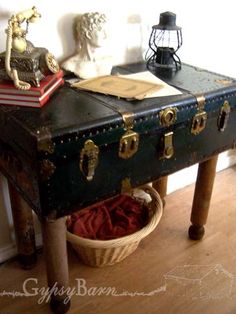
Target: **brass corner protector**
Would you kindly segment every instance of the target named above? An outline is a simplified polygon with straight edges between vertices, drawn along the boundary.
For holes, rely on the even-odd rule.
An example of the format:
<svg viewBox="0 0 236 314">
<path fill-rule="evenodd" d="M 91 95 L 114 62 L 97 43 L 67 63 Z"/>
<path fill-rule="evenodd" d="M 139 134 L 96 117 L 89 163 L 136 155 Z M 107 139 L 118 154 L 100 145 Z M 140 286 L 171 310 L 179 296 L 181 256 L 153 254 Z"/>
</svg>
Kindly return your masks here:
<svg viewBox="0 0 236 314">
<path fill-rule="evenodd" d="M 40 162 L 40 176 L 43 181 L 49 180 L 51 176 L 52 176 L 55 171 L 56 167 L 50 160 L 46 159 L 45 159 Z"/>
<path fill-rule="evenodd" d="M 52 135 L 48 127 L 42 127 L 38 130 L 37 131 L 37 147 L 38 151 L 46 152 L 52 154 L 54 151 L 54 145 L 52 141 Z"/>
</svg>

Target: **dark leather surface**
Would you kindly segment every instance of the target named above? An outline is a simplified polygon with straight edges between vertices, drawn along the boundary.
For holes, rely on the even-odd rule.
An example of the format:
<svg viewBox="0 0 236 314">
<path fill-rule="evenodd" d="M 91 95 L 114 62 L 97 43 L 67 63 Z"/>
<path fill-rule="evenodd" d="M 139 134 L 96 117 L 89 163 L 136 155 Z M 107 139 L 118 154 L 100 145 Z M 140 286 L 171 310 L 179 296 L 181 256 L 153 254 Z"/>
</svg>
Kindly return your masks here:
<svg viewBox="0 0 236 314">
<path fill-rule="evenodd" d="M 225 78 L 224 77 L 187 65 L 183 65 L 183 69 L 170 79 L 166 81 L 172 85 L 183 90 L 183 95 L 147 99 L 142 101 L 129 101 L 116 99 L 115 97 L 86 92 L 79 92 L 67 86 L 63 86 L 57 91 L 43 108 L 33 108 L 13 106 L 0 106 L 0 112 L 7 112 L 9 119 L 14 120 L 14 125 L 19 125 L 37 137 L 37 131 L 43 126 L 47 127 L 54 136 L 61 136 L 67 132 L 67 130 L 74 131 L 82 130 L 109 123 L 115 123 L 121 120 L 120 114 L 109 108 L 109 103 L 119 109 L 119 108 L 136 113 L 137 117 L 144 115 L 149 111 L 160 109 L 166 106 L 175 105 L 184 105 L 191 102 L 196 102 L 195 98 L 192 94 L 202 93 L 207 97 L 208 92 L 211 98 L 220 94 L 234 91 L 234 86 L 235 81 L 232 81 L 233 87 L 229 86 L 225 86 L 216 82 Z M 120 69 L 128 71 L 142 70 L 145 65 L 139 65 L 118 67 L 116 71 L 121 72 Z"/>
<path fill-rule="evenodd" d="M 235 79 L 215 73 L 209 71 L 198 67 L 193 66 L 183 63 L 182 65 L 182 69 L 170 75 L 163 73 L 152 71 L 152 73 L 169 84 L 181 89 L 184 91 L 196 94 L 201 93 L 205 94 L 212 91 L 227 87 L 221 80 L 227 80 L 232 82 L 232 85 L 234 85 L 236 81 Z M 114 73 L 126 74 L 147 71 L 147 68 L 144 62 L 134 64 L 119 66 L 113 69 Z"/>
</svg>

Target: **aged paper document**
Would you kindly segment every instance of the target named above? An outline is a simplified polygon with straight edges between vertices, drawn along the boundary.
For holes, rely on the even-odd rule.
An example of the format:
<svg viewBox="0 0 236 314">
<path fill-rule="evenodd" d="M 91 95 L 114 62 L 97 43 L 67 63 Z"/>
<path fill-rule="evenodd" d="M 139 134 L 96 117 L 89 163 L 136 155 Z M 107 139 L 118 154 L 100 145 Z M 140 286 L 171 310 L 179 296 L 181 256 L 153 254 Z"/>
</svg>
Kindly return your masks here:
<svg viewBox="0 0 236 314">
<path fill-rule="evenodd" d="M 150 72 L 148 71 L 143 71 L 145 72 L 140 72 L 132 74 L 125 75 L 124 77 L 131 78 L 133 78 L 137 80 L 142 80 L 148 82 L 154 83 L 162 86 L 162 88 L 156 91 L 151 94 L 149 93 L 145 98 L 157 97 L 175 95 L 179 95 L 183 93 L 176 88 L 168 84 Z"/>
<path fill-rule="evenodd" d="M 148 71 L 138 73 L 126 75 L 108 75 L 80 81 L 72 84 L 71 86 L 79 89 L 91 91 L 106 94 L 128 99 L 136 99 L 141 100 L 145 98 L 156 97 L 181 94 L 181 92 L 166 83 L 158 78 Z"/>
</svg>

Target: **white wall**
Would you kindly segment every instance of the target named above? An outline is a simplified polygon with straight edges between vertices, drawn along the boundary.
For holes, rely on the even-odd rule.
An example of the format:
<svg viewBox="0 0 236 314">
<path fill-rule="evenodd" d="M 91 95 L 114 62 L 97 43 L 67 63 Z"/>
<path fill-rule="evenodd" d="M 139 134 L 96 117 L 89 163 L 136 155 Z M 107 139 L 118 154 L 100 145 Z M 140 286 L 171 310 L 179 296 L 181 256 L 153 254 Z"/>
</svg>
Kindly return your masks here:
<svg viewBox="0 0 236 314">
<path fill-rule="evenodd" d="M 147 48 L 147 37 L 149 33 L 151 25 L 156 24 L 159 20 L 159 13 L 169 10 L 177 13 L 177 24 L 183 27 L 183 33 L 184 43 L 179 53 L 183 61 L 207 68 L 227 75 L 236 76 L 236 69 L 234 65 L 234 53 L 236 46 L 236 42 L 234 38 L 235 28 L 235 1 L 231 0 L 220 1 L 202 0 L 197 1 L 175 0 L 156 1 L 148 0 L 123 0 L 125 1 L 95 0 L 78 1 L 72 0 L 60 1 L 36 0 L 24 0 L 18 1 L 14 0 L 8 1 L 4 0 L 0 0 L 0 51 L 5 49 L 5 35 L 4 30 L 6 27 L 8 17 L 14 12 L 23 10 L 35 5 L 42 14 L 42 18 L 40 22 L 33 25 L 31 24 L 28 38 L 37 46 L 46 46 L 60 60 L 64 57 L 72 53 L 74 49 L 74 43 L 71 30 L 72 18 L 78 13 L 97 10 L 106 13 L 110 19 L 113 38 L 113 53 L 116 63 L 124 62 L 124 57 L 134 48 L 138 49 L 141 43 L 143 50 Z"/>
<path fill-rule="evenodd" d="M 115 64 L 130 62 L 138 60 L 146 49 L 151 26 L 159 22 L 159 14 L 167 10 L 177 13 L 177 25 L 182 26 L 184 43 L 179 52 L 182 61 L 236 78 L 235 55 L 236 46 L 235 33 L 235 1 L 231 0 L 220 1 L 201 0 L 197 1 L 175 0 L 156 1 L 148 0 L 126 0 L 122 1 L 96 0 L 77 1 L 73 0 L 60 1 L 36 0 L 7 1 L 0 0 L 0 51 L 5 51 L 5 29 L 7 25 L 7 21 L 11 14 L 27 9 L 35 5 L 41 13 L 42 17 L 38 24 L 30 25 L 28 40 L 32 41 L 34 45 L 47 47 L 56 57 L 60 61 L 74 52 L 74 43 L 71 30 L 73 17 L 78 13 L 82 13 L 90 11 L 98 11 L 106 13 L 111 22 L 112 50 Z M 6 192 L 0 195 L 0 261 L 15 252 L 6 212 L 4 207 L 9 207 L 9 200 Z M 184 170 L 184 174 L 178 173 L 170 177 L 169 192 L 192 182 L 195 177 L 196 167 Z M 226 153 L 221 156 L 219 170 L 235 162 L 235 154 L 230 157 Z M 6 182 L 1 180 L 3 187 L 6 191 Z"/>
</svg>

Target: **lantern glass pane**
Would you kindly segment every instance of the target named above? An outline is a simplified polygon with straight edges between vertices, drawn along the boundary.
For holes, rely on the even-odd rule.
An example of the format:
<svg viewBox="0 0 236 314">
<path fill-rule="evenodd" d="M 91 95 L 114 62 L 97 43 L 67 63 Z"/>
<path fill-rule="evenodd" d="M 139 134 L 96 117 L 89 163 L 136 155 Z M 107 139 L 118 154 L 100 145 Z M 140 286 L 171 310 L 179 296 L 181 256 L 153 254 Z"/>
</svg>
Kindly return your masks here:
<svg viewBox="0 0 236 314">
<path fill-rule="evenodd" d="M 178 49 L 179 46 L 178 33 L 177 31 L 159 30 L 158 30 L 153 33 L 153 37 L 151 41 L 151 45 L 157 48 L 158 47 L 165 47 L 174 48 L 174 50 Z"/>
</svg>

